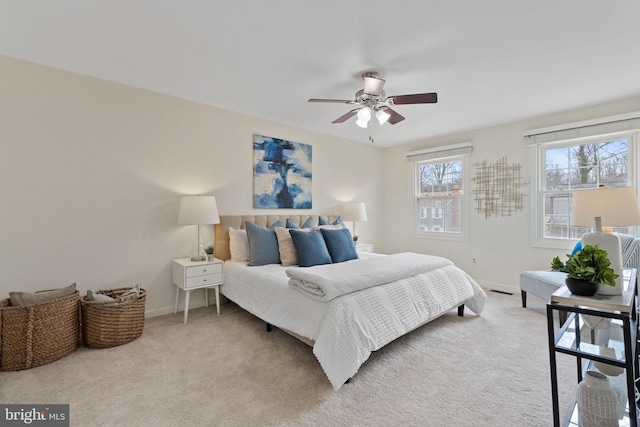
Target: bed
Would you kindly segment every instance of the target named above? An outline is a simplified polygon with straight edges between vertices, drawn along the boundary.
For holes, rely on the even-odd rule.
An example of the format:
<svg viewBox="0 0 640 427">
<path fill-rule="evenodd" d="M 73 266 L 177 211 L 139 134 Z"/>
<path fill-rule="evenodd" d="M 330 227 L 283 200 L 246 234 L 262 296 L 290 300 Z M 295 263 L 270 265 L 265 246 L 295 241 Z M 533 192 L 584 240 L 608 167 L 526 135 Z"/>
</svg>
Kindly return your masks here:
<svg viewBox="0 0 640 427">
<path fill-rule="evenodd" d="M 281 226 L 299 227 L 313 222 L 317 228 L 320 218 L 315 215 L 297 215 L 223 216 L 215 227 L 215 257 L 225 261 L 222 294 L 242 308 L 266 322 L 269 328 L 273 325 L 310 345 L 335 391 L 352 378 L 371 353 L 399 337 L 454 309 L 462 316 L 465 306 L 478 315 L 482 312 L 487 295 L 471 277 L 445 258 L 411 253 L 387 255 L 358 253 L 357 259 L 300 268 L 285 252 L 285 241 L 278 239 L 279 247 L 270 247 L 263 255 L 278 251 L 281 263 L 271 262 L 262 263 L 250 258 L 251 249 L 256 253 L 255 234 L 249 247 L 239 249 L 238 240 L 257 229 L 266 235 L 270 232 L 267 227 L 279 221 Z M 323 217 L 327 230 L 322 232 L 324 236 L 349 233 L 333 231 L 342 228 L 339 217 Z M 307 238 L 311 233 L 290 232 L 283 228 L 276 228 L 278 237 L 291 234 Z M 298 261 L 302 265 L 306 262 L 301 256 Z M 248 220 L 250 231 L 244 230 Z"/>
</svg>

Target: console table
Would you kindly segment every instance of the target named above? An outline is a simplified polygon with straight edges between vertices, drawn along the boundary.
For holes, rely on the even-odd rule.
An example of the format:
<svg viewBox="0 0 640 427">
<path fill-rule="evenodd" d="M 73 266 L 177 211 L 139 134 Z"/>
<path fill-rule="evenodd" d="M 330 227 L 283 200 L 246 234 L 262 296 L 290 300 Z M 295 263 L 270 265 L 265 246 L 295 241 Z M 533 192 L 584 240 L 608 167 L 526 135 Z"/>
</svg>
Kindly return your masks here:
<svg viewBox="0 0 640 427">
<path fill-rule="evenodd" d="M 624 283 L 623 295 L 613 296 L 596 295 L 592 297 L 584 297 L 571 294 L 565 285 L 553 293 L 547 305 L 547 317 L 553 406 L 554 426 L 578 426 L 578 411 L 575 397 L 563 421 L 560 425 L 560 411 L 558 399 L 558 375 L 556 361 L 556 352 L 576 356 L 578 382 L 582 381 L 584 372 L 592 367 L 593 361 L 624 368 L 626 379 L 626 387 L 628 402 L 624 419 L 619 424 L 638 427 L 638 411 L 635 399 L 635 381 L 638 376 L 637 335 L 637 308 L 636 269 L 625 269 L 623 273 Z M 581 329 L 585 324 L 582 315 L 589 315 L 604 319 L 622 330 L 622 341 L 613 333 L 606 346 L 596 344 L 591 333 L 591 340 L 583 339 Z M 554 327 L 554 310 L 568 317 L 560 326 L 558 330 Z M 615 349 L 615 356 L 610 356 L 601 350 L 606 347 Z"/>
</svg>

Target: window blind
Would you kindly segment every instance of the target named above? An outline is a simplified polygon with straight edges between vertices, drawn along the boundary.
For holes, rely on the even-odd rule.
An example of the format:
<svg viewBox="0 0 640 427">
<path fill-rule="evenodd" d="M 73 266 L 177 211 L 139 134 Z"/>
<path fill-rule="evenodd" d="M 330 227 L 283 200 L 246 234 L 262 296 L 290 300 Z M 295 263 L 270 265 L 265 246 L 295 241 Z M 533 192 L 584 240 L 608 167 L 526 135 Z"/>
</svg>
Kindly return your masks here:
<svg viewBox="0 0 640 427">
<path fill-rule="evenodd" d="M 460 144 L 437 147 L 417 151 L 407 152 L 407 162 L 416 162 L 428 160 L 442 159 L 452 157 L 463 155 L 469 155 L 473 152 L 473 147 L 470 143 Z"/>
<path fill-rule="evenodd" d="M 583 124 L 578 123 L 565 125 L 564 127 L 559 127 L 542 129 L 525 132 L 525 145 L 533 145 L 577 139 L 595 136 L 604 136 L 624 132 L 640 130 L 640 112 L 633 114 L 638 116 L 619 119 L 609 117 L 609 121 L 599 123 Z"/>
</svg>

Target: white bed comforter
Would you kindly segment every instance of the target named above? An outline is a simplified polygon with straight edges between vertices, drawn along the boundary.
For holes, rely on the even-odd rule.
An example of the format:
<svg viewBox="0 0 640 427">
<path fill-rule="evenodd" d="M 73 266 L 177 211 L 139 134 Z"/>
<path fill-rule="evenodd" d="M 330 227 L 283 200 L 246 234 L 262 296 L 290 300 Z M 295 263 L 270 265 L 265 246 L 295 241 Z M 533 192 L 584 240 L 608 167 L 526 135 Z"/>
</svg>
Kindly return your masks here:
<svg viewBox="0 0 640 427">
<path fill-rule="evenodd" d="M 412 253 L 400 253 L 387 256 L 355 260 L 334 264 L 321 265 L 305 268 L 290 268 L 286 270 L 289 280 L 289 285 L 311 297 L 323 301 L 329 301 L 341 295 L 392 282 L 426 272 L 449 265 L 454 265 L 452 261 L 442 257 Z"/>
<path fill-rule="evenodd" d="M 397 338 L 463 304 L 477 314 L 481 314 L 487 296 L 477 283 L 463 271 L 454 265 L 446 265 L 428 272 L 415 275 L 386 284 L 343 295 L 330 301 L 328 310 L 321 325 L 313 350 L 334 389 L 338 390 L 347 380 L 355 375 L 362 364 L 367 360 L 371 353 Z"/>
<path fill-rule="evenodd" d="M 288 285 L 287 268 L 276 265 L 253 267 L 240 263 L 227 261 L 225 268 L 225 279 L 222 289 L 224 295 L 258 317 L 275 326 L 291 331 L 315 341 L 313 351 L 334 389 L 339 390 L 348 379 L 354 376 L 372 352 L 412 330 L 463 304 L 477 314 L 482 313 L 487 294 L 463 271 L 449 262 L 432 270 L 342 295 L 329 301 L 322 301 L 309 297 Z M 367 261 L 377 263 L 390 256 L 379 255 L 356 260 L 361 263 Z"/>
</svg>

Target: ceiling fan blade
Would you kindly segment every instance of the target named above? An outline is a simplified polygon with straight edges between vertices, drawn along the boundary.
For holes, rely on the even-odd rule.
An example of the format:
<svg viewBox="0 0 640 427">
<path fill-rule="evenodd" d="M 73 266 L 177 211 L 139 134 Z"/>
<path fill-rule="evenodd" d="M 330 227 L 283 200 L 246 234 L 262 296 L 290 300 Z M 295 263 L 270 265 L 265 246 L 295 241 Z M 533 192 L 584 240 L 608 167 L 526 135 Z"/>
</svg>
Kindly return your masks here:
<svg viewBox="0 0 640 427">
<path fill-rule="evenodd" d="M 438 99 L 437 93 L 423 93 L 421 94 L 411 94 L 407 95 L 393 96 L 389 97 L 394 105 L 416 104 L 427 103 L 437 103 Z"/>
<path fill-rule="evenodd" d="M 354 109 L 341 116 L 332 122 L 332 123 L 336 124 L 337 123 L 341 123 L 356 115 L 359 110 L 359 108 L 355 108 L 357 109 Z"/>
<path fill-rule="evenodd" d="M 390 124 L 393 125 L 403 120 L 405 120 L 405 117 L 388 107 L 383 108 L 383 110 L 390 115 L 389 119 L 386 121 Z"/>
<path fill-rule="evenodd" d="M 365 76 L 363 79 L 364 81 L 364 93 L 369 95 L 378 96 L 382 96 L 383 87 L 386 80 L 374 77 Z"/>
<path fill-rule="evenodd" d="M 309 99 L 308 102 L 330 103 L 349 103 L 353 102 L 352 100 L 348 100 L 330 99 Z"/>
</svg>

